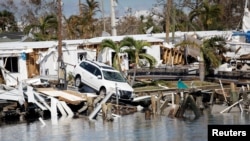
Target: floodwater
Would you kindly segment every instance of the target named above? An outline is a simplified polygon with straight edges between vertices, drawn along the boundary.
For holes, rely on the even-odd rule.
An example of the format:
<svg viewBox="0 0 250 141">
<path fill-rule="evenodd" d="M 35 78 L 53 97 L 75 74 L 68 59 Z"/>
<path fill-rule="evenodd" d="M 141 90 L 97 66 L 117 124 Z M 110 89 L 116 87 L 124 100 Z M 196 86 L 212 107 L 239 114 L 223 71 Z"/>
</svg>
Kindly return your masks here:
<svg viewBox="0 0 250 141">
<path fill-rule="evenodd" d="M 103 121 L 101 117 L 98 116 L 96 120 L 89 121 L 87 117 L 71 118 L 61 118 L 56 122 L 52 120 L 38 120 L 30 123 L 0 124 L 0 141 L 70 141 L 207 141 L 207 129 L 208 124 L 250 124 L 250 114 L 245 112 L 241 113 L 239 112 L 235 113 L 211 114 L 205 110 L 202 116 L 196 119 L 188 118 L 173 118 L 166 116 L 152 116 L 151 119 L 145 119 L 145 112 L 138 112 L 128 115 L 117 117 L 111 122 Z"/>
</svg>

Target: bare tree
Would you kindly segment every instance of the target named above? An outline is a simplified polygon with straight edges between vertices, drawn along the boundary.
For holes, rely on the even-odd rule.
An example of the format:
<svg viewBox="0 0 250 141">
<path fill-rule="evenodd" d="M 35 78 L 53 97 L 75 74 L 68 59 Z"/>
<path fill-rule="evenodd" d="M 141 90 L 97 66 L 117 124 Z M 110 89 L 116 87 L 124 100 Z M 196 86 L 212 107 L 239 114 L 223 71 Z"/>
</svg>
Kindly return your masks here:
<svg viewBox="0 0 250 141">
<path fill-rule="evenodd" d="M 48 1 L 46 0 L 21 0 L 17 1 L 9 0 L 5 0 L 1 2 L 0 1 L 0 5 L 2 8 L 14 13 L 16 18 L 20 25 L 21 24 L 23 26 L 31 24 L 35 24 L 39 22 L 38 21 L 39 17 L 57 13 L 56 2 L 55 0 Z"/>
</svg>

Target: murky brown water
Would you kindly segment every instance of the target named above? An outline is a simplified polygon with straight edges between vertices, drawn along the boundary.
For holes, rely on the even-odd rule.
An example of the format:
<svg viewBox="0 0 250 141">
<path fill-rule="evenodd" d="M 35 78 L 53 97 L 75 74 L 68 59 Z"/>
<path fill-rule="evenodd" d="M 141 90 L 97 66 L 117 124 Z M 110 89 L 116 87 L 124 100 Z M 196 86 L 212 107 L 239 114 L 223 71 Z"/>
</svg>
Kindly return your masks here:
<svg viewBox="0 0 250 141">
<path fill-rule="evenodd" d="M 94 121 L 90 121 L 85 117 L 73 119 L 69 118 L 59 119 L 57 125 L 50 120 L 44 120 L 45 126 L 41 121 L 37 121 L 27 124 L 28 123 L 8 124 L 1 124 L 0 133 L 0 141 L 70 141 L 138 141 L 207 141 L 207 124 L 250 124 L 250 115 L 247 113 L 232 113 L 216 114 L 212 115 L 205 112 L 202 116 L 195 120 L 189 119 L 182 119 L 172 118 L 164 116 L 152 117 L 150 121 L 145 119 L 145 114 L 141 112 L 138 112 L 133 114 L 124 116 L 117 118 L 112 122 L 105 122 L 99 117 Z"/>
</svg>

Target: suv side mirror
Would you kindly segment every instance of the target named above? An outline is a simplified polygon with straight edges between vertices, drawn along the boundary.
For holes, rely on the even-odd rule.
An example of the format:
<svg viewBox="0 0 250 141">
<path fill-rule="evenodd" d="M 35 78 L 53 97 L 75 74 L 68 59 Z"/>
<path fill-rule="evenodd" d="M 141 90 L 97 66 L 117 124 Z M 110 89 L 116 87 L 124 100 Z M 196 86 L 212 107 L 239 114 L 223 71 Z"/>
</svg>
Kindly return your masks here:
<svg viewBox="0 0 250 141">
<path fill-rule="evenodd" d="M 101 75 L 97 75 L 98 80 L 99 79 L 102 79 Z"/>
</svg>

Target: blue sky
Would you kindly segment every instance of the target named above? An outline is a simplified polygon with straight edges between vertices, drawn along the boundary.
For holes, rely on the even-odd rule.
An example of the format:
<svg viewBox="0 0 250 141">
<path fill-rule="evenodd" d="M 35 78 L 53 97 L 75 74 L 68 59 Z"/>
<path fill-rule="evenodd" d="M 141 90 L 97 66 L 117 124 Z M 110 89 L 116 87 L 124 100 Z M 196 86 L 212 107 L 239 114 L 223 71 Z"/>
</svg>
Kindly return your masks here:
<svg viewBox="0 0 250 141">
<path fill-rule="evenodd" d="M 149 9 L 153 8 L 154 4 L 156 4 L 156 0 L 118 0 L 118 4 L 116 8 L 116 16 L 123 15 L 127 8 L 132 8 L 132 10 L 133 12 L 139 10 L 151 10 Z M 65 14 L 68 18 L 68 16 L 71 15 L 79 14 L 78 3 L 79 0 L 62 0 L 64 4 L 63 9 L 64 16 Z M 110 0 L 103 0 L 104 6 L 105 15 L 110 15 Z M 85 3 L 87 1 L 85 0 L 81 0 L 81 3 Z M 97 0 L 97 1 L 101 3 L 101 0 Z"/>
</svg>

